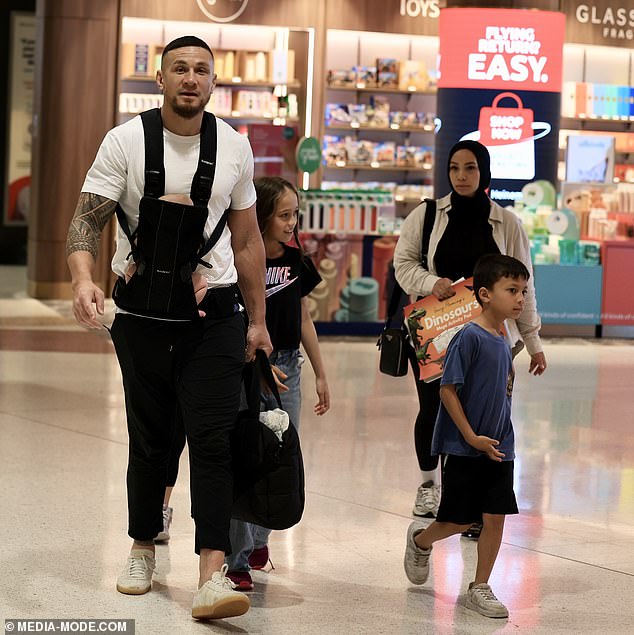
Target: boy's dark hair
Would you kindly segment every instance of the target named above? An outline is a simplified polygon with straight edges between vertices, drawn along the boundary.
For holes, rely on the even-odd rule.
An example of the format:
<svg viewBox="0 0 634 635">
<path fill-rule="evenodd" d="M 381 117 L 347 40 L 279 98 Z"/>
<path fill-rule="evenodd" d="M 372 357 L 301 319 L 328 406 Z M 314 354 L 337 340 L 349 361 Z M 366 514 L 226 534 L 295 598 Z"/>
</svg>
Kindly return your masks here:
<svg viewBox="0 0 634 635">
<path fill-rule="evenodd" d="M 209 52 L 213 60 L 214 58 L 213 53 L 207 43 L 203 40 L 195 36 L 187 35 L 174 39 L 165 46 L 162 52 L 161 61 L 161 67 L 166 54 L 173 50 L 186 47 L 196 47 L 205 49 Z"/>
<path fill-rule="evenodd" d="M 518 260 L 510 256 L 499 254 L 486 254 L 479 259 L 474 267 L 473 282 L 475 296 L 479 304 L 483 304 L 479 295 L 478 289 L 485 288 L 491 291 L 496 282 L 504 278 L 509 277 L 515 279 L 521 278 L 528 281 L 530 274 L 526 266 Z"/>
</svg>

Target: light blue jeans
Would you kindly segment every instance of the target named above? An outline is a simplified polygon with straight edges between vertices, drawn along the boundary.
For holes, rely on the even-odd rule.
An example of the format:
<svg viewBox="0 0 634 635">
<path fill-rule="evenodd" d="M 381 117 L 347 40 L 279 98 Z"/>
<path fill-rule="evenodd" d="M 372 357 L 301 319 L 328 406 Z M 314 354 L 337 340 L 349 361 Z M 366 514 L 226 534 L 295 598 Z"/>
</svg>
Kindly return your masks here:
<svg viewBox="0 0 634 635">
<path fill-rule="evenodd" d="M 283 382 L 289 390 L 280 394 L 282 409 L 287 412 L 292 423 L 299 430 L 301 403 L 300 381 L 301 369 L 304 359 L 299 349 L 274 351 L 269 358 L 270 362 L 278 367 L 288 376 Z M 260 548 L 267 545 L 271 530 L 261 526 L 232 519 L 230 527 L 230 540 L 232 547 L 232 554 L 224 559 L 230 571 L 249 571 L 248 558 L 254 548 Z M 278 407 L 275 396 L 263 392 L 261 396 L 262 410 L 271 410 Z"/>
</svg>

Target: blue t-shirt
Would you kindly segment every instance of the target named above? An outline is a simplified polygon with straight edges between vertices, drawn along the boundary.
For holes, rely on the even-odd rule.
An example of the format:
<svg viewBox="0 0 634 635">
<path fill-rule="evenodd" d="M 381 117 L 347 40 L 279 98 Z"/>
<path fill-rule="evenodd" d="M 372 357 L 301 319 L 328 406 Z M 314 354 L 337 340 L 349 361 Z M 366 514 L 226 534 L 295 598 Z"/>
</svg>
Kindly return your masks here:
<svg viewBox="0 0 634 635">
<path fill-rule="evenodd" d="M 499 441 L 498 450 L 505 454 L 504 461 L 514 460 L 514 433 L 511 420 L 511 400 L 514 377 L 511 350 L 504 337 L 494 335 L 472 321 L 464 326 L 449 343 L 445 360 L 441 385 L 454 384 L 468 421 L 476 434 L 490 437 Z M 432 455 L 447 454 L 463 456 L 476 456 L 483 455 L 467 443 L 445 408 L 441 403 L 435 426 L 432 443 Z"/>
</svg>

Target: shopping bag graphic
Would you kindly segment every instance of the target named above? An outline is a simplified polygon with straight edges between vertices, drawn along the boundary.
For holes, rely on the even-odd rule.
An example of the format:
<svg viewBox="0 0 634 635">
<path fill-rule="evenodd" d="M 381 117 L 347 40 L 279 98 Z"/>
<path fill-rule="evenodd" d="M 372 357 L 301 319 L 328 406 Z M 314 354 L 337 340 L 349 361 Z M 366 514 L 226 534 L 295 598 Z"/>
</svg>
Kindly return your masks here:
<svg viewBox="0 0 634 635">
<path fill-rule="evenodd" d="M 491 158 L 491 173 L 493 179 L 516 179 L 529 180 L 535 177 L 535 162 L 533 120 L 533 110 L 524 107 L 519 96 L 510 92 L 503 92 L 496 96 L 491 107 L 484 107 L 480 109 L 479 124 L 480 141 L 488 148 Z M 515 102 L 513 107 L 499 107 L 499 102 L 506 98 L 511 98 Z"/>
</svg>

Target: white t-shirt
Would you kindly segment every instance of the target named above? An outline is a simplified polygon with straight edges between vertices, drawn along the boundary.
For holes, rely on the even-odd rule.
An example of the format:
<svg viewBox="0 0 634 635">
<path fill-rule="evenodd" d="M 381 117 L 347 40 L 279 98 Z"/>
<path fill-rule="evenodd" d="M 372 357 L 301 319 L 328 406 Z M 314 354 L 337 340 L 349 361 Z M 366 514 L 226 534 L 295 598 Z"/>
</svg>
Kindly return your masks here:
<svg viewBox="0 0 634 635">
<path fill-rule="evenodd" d="M 127 217 L 131 232 L 137 227 L 139 202 L 143 195 L 145 158 L 143 124 L 139 115 L 129 121 L 112 129 L 106 134 L 82 187 L 82 192 L 95 194 L 119 202 Z M 208 205 L 209 213 L 204 232 L 204 239 L 208 238 L 226 209 L 243 210 L 252 206 L 257 199 L 253 182 L 253 155 L 248 139 L 237 132 L 221 119 L 217 118 L 217 154 L 215 175 L 212 192 Z M 200 144 L 200 135 L 180 136 L 164 129 L 165 194 L 190 194 L 192 181 L 198 165 Z M 227 225 L 220 238 L 210 253 L 202 259 L 213 265 L 211 269 L 199 265 L 198 272 L 206 277 L 210 288 L 229 285 L 238 281 L 234 262 L 230 232 Z M 130 243 L 121 228 L 117 223 L 117 244 L 111 267 L 115 274 L 123 276 L 129 262 L 126 258 L 130 252 Z"/>
</svg>

